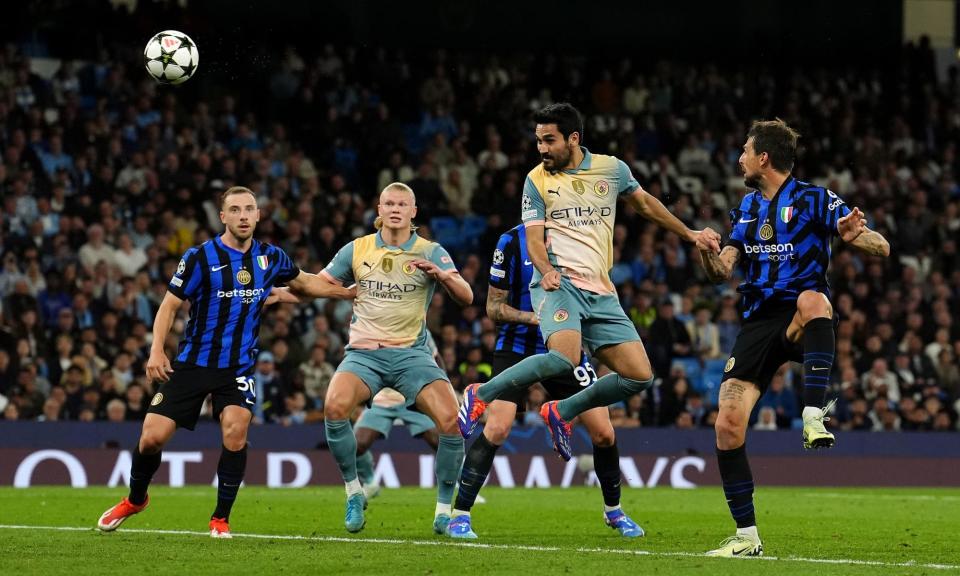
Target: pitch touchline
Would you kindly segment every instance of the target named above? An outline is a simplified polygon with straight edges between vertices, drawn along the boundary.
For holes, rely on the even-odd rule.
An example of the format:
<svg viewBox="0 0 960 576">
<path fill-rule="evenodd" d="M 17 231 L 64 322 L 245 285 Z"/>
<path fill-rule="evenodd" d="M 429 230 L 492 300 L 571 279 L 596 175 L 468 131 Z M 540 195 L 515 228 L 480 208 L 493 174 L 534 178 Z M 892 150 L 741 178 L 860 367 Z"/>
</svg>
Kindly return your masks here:
<svg viewBox="0 0 960 576">
<path fill-rule="evenodd" d="M 710 558 L 701 553 L 679 552 L 659 552 L 640 550 L 594 548 L 565 548 L 545 546 L 472 543 L 471 542 L 433 541 L 374 538 L 356 538 L 329 536 L 277 535 L 265 534 L 234 533 L 235 538 L 344 543 L 363 543 L 424 546 L 448 546 L 466 548 L 491 549 L 543 552 L 565 552 L 623 554 L 636 556 Z M 960 570 L 960 565 L 909 562 L 889 562 L 847 559 L 810 558 L 791 556 L 778 557 L 772 556 L 764 556 L 740 559 L 754 561 L 783 561 L 828 564 L 842 564 L 884 567 L 907 567 L 943 570 Z M 9 525 L 0 525 L 0 529 L 15 530 L 39 530 L 81 532 L 95 532 L 96 528 L 88 527 Z M 132 533 L 170 535 L 184 535 L 209 537 L 209 533 L 202 531 L 147 529 L 133 529 L 123 528 L 122 533 Z"/>
</svg>

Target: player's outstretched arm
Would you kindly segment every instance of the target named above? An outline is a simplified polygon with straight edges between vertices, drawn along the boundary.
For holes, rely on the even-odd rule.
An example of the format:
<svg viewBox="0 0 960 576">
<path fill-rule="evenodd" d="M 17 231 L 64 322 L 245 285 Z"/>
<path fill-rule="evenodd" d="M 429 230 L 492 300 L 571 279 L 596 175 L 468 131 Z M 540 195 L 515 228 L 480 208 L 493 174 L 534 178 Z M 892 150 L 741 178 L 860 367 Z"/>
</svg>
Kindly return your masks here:
<svg viewBox="0 0 960 576">
<path fill-rule="evenodd" d="M 273 287 L 270 293 L 264 302 L 264 306 L 270 306 L 274 304 L 287 303 L 300 303 L 302 300 L 292 293 L 289 288 L 283 287 L 284 288 Z M 309 298 L 304 298 L 303 301 L 309 301 Z"/>
<path fill-rule="evenodd" d="M 648 193 L 641 187 L 636 189 L 633 193 L 626 197 L 627 202 L 642 216 L 654 222 L 661 227 L 674 233 L 687 242 L 697 243 L 702 236 L 709 245 L 719 251 L 720 245 L 720 234 L 709 228 L 699 231 L 691 230 L 662 204 L 659 200 Z"/>
<path fill-rule="evenodd" d="M 165 353 L 164 346 L 167 338 L 183 300 L 172 293 L 168 291 L 161 303 L 154 320 L 153 333 L 153 339 L 149 358 L 145 366 L 148 379 L 165 382 L 169 380 L 169 373 L 173 372 L 170 362 Z"/>
<path fill-rule="evenodd" d="M 866 217 L 859 208 L 854 208 L 851 212 L 837 221 L 837 230 L 840 238 L 866 254 L 887 257 L 891 253 L 888 241 L 879 233 L 869 229 L 866 225 Z"/>
<path fill-rule="evenodd" d="M 532 312 L 520 310 L 511 306 L 507 303 L 509 295 L 509 291 L 490 286 L 488 289 L 486 311 L 489 318 L 496 322 L 501 322 L 520 323 L 534 325 L 539 325 L 538 317 Z"/>
<path fill-rule="evenodd" d="M 433 262 L 423 259 L 415 259 L 410 262 L 443 286 L 447 293 L 461 306 L 467 306 L 471 304 L 473 300 L 473 294 L 472 289 L 469 284 L 464 280 L 456 269 L 443 270 Z"/>
<path fill-rule="evenodd" d="M 323 270 L 320 274 L 313 274 L 301 271 L 299 275 L 288 283 L 290 294 L 299 299 L 305 298 L 309 299 L 320 298 L 352 299 L 356 297 L 356 288 L 347 288 L 335 280 Z"/>
<path fill-rule="evenodd" d="M 715 248 L 707 242 L 706 237 L 702 237 L 697 242 L 697 247 L 701 257 L 701 262 L 708 277 L 713 283 L 720 283 L 729 280 L 741 256 L 739 249 L 731 245 L 724 247 L 722 251 Z"/>
</svg>

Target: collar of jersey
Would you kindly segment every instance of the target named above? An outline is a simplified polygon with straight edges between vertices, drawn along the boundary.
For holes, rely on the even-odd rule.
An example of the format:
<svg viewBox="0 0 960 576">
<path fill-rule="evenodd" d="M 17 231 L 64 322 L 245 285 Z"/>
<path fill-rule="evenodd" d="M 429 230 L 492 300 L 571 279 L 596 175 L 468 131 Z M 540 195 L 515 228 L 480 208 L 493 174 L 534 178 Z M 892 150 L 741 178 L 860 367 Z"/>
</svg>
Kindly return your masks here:
<svg viewBox="0 0 960 576">
<path fill-rule="evenodd" d="M 215 235 L 215 242 L 220 246 L 230 252 L 242 255 L 246 254 L 246 252 L 242 252 L 225 244 L 222 240 L 221 235 Z M 256 240 L 253 238 L 249 249 L 252 250 L 255 246 Z"/>
<path fill-rule="evenodd" d="M 388 248 L 399 249 L 404 251 L 408 251 L 411 249 L 418 238 L 418 235 L 414 232 L 411 233 L 410 239 L 400 246 L 393 246 L 386 244 L 381 235 L 381 231 L 377 231 L 375 241 L 376 248 Z"/>
<path fill-rule="evenodd" d="M 762 193 L 758 191 L 759 194 L 762 201 L 771 203 L 772 204 L 776 204 L 780 194 L 783 193 L 788 193 L 793 189 L 793 185 L 796 181 L 793 176 L 788 176 L 781 186 L 772 198 L 768 201 L 763 197 Z"/>
<path fill-rule="evenodd" d="M 578 172 L 582 170 L 589 170 L 592 165 L 592 155 L 588 149 L 584 146 L 580 146 L 584 156 L 581 162 L 577 168 L 563 171 L 564 173 L 571 174 Z"/>
</svg>

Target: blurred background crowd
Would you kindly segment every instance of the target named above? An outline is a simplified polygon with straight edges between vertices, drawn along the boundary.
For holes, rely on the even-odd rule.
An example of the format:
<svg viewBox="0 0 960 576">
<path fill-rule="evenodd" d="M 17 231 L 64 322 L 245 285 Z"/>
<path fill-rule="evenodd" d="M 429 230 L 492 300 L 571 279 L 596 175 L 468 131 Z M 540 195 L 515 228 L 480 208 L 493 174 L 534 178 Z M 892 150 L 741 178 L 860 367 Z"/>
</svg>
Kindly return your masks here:
<svg viewBox="0 0 960 576">
<path fill-rule="evenodd" d="M 0 55 L 0 411 L 7 420 L 141 420 L 155 388 L 144 376 L 154 315 L 183 251 L 221 232 L 217 195 L 236 183 L 256 192 L 262 213 L 256 237 L 284 248 L 305 271 L 318 272 L 344 243 L 372 231 L 378 191 L 390 181 L 405 181 L 417 192 L 419 233 L 445 244 L 477 297 L 462 310 L 438 292 L 427 319 L 454 388 L 489 378 L 496 328 L 484 313 L 489 262 L 499 235 L 518 223 L 523 179 L 537 161 L 530 113 L 548 102 L 569 101 L 585 112 L 585 147 L 623 158 L 641 184 L 691 227 L 730 232 L 728 212 L 745 192 L 737 161 L 751 120 L 780 116 L 803 135 L 794 175 L 828 187 L 868 215 L 868 224 L 891 240 L 892 257 L 874 260 L 838 244 L 830 273 L 839 325 L 831 395 L 840 398 L 830 424 L 852 430 L 957 430 L 960 405 L 960 187 L 960 74 L 955 66 L 939 75 L 933 52 L 924 42 L 906 44 L 881 71 L 863 67 L 828 70 L 801 64 L 745 72 L 734 63 L 719 65 L 639 58 L 381 48 L 342 43 L 277 46 L 257 53 L 263 73 L 255 84 L 160 87 L 144 72 L 139 53 L 104 50 L 94 59 L 39 65 L 38 46 L 4 45 Z M 615 232 L 613 279 L 623 305 L 641 333 L 657 377 L 656 387 L 610 409 L 616 426 L 712 427 L 720 376 L 739 327 L 737 282 L 713 287 L 702 275 L 696 250 L 620 205 Z M 271 307 L 264 315 L 257 368 L 257 422 L 293 425 L 322 419 L 323 396 L 347 341 L 350 302 L 320 301 Z M 800 366 L 783 367 L 753 415 L 758 429 L 790 428 L 799 414 Z M 166 344 L 171 358 L 186 323 L 186 307 Z M 532 411 L 544 400 L 542 391 L 533 388 L 527 402 Z M 518 417 L 522 424 L 537 425 L 540 418 Z M 203 41 L 198 78 L 205 68 Z"/>
</svg>

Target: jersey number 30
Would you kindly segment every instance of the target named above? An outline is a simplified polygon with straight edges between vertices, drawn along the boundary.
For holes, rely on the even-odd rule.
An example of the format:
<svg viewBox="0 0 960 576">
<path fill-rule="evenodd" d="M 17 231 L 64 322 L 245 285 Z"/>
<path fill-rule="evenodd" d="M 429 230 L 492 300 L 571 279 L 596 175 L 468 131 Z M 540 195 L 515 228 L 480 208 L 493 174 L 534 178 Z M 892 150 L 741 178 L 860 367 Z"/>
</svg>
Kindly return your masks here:
<svg viewBox="0 0 960 576">
<path fill-rule="evenodd" d="M 256 397 L 255 380 L 251 377 L 241 376 L 236 378 L 236 382 L 238 383 L 238 389 L 243 395 L 246 402 L 251 405 L 255 405 Z"/>
</svg>

